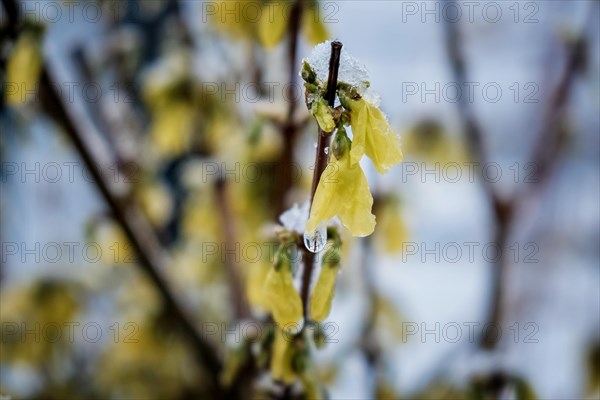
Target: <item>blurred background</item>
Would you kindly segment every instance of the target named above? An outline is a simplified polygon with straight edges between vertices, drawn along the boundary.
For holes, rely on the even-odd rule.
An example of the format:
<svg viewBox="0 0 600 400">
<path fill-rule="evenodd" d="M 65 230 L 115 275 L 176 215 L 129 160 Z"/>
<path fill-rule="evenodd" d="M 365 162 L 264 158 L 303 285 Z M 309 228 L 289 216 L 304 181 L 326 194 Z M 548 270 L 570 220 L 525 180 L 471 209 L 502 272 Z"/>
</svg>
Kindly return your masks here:
<svg viewBox="0 0 600 400">
<path fill-rule="evenodd" d="M 63 1 L 3 0 L 0 17 L 2 94 L 1 125 L 0 398 L 221 398 L 230 398 L 433 399 L 442 398 L 589 399 L 600 397 L 600 170 L 600 7 L 597 1 L 287 1 L 97 0 Z M 372 89 L 381 95 L 381 106 L 402 141 L 405 161 L 382 176 L 364 159 L 378 223 L 373 236 L 357 239 L 344 235 L 342 264 L 331 314 L 323 324 L 324 344 L 310 345 L 306 356 L 307 374 L 290 387 L 273 381 L 269 375 L 268 329 L 255 321 L 268 321 L 261 285 L 273 259 L 274 232 L 280 213 L 309 199 L 317 126 L 306 109 L 299 69 L 315 44 L 337 38 L 345 51 L 367 66 Z"/>
</svg>

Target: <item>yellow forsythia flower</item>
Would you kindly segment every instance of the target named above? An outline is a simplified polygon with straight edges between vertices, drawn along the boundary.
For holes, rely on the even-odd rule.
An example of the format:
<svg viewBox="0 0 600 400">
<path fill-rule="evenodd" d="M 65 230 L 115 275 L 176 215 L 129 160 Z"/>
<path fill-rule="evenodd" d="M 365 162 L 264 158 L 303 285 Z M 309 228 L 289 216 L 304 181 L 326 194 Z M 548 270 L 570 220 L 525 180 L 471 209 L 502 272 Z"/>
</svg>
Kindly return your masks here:
<svg viewBox="0 0 600 400">
<path fill-rule="evenodd" d="M 379 221 L 380 219 L 380 225 L 378 229 L 378 236 L 383 246 L 384 251 L 392 253 L 401 251 L 404 243 L 408 240 L 408 233 L 399 208 L 396 202 L 388 201 L 382 206 Z"/>
<path fill-rule="evenodd" d="M 235 38 L 251 38 L 255 37 L 257 28 L 257 22 L 254 17 L 254 14 L 250 15 L 250 12 L 254 13 L 254 8 L 249 8 L 245 5 L 251 2 L 248 0 L 244 1 L 236 0 L 225 0 L 223 1 L 217 1 L 207 2 L 205 15 L 210 22 L 221 32 Z M 263 13 L 268 11 L 262 10 Z"/>
<path fill-rule="evenodd" d="M 7 64 L 6 87 L 6 104 L 13 105 L 25 104 L 28 100 L 27 94 L 33 91 L 36 87 L 41 69 L 42 65 L 42 61 L 40 45 L 32 35 L 28 34 L 23 34 L 16 44 Z"/>
<path fill-rule="evenodd" d="M 318 280 L 312 292 L 310 300 L 310 313 L 311 319 L 318 322 L 322 322 L 329 315 L 333 298 L 339 264 L 339 251 L 334 248 L 330 248 L 325 254 L 323 258 L 322 267 Z"/>
<path fill-rule="evenodd" d="M 164 226 L 168 221 L 171 215 L 173 208 L 173 200 L 168 189 L 164 184 L 156 183 L 152 183 L 141 186 L 137 194 L 142 209 L 152 223 L 157 226 Z"/>
<path fill-rule="evenodd" d="M 194 114 L 191 106 L 184 102 L 176 102 L 167 104 L 157 109 L 153 117 L 153 121 L 151 129 L 151 136 L 153 143 L 159 154 L 167 156 L 174 156 L 180 154 L 188 148 L 192 135 Z"/>
<path fill-rule="evenodd" d="M 365 153 L 373 162 L 375 167 L 379 173 L 386 173 L 390 167 L 399 162 L 403 159 L 399 138 L 396 135 L 391 129 L 387 120 L 378 107 L 363 99 L 357 100 L 349 100 L 351 111 L 351 124 L 353 136 L 351 155 L 352 164 L 357 164 Z"/>
<path fill-rule="evenodd" d="M 265 262 L 260 262 L 251 266 L 248 271 L 246 281 L 246 289 L 248 301 L 253 305 L 262 307 L 266 309 L 270 309 L 270 303 L 263 289 L 264 288 L 264 284 L 271 268 L 269 264 Z"/>
<path fill-rule="evenodd" d="M 270 305 L 271 311 L 276 322 L 281 328 L 292 327 L 302 319 L 303 313 L 303 308 L 300 296 L 293 284 L 293 280 L 291 267 L 288 255 L 281 251 L 278 256 L 278 260 L 268 273 L 265 283 L 265 295 Z"/>
<path fill-rule="evenodd" d="M 322 175 L 315 194 L 311 208 L 310 217 L 305 228 L 312 234 L 321 223 L 326 223 L 336 215 L 337 215 L 345 227 L 356 237 L 368 236 L 374 231 L 375 223 L 375 216 L 370 213 L 373 203 L 373 198 L 370 192 L 366 177 L 359 164 L 351 163 L 351 156 L 349 151 L 345 151 L 338 160 L 335 155 L 330 156 L 329 164 Z"/>
<path fill-rule="evenodd" d="M 294 353 L 294 344 L 292 336 L 288 335 L 279 328 L 275 328 L 275 334 L 271 359 L 271 366 L 270 368 L 273 379 L 289 384 L 293 383 L 296 375 L 293 369 L 292 364 Z"/>
<path fill-rule="evenodd" d="M 283 2 L 274 2 L 268 3 L 262 9 L 261 15 L 258 27 L 258 35 L 261 43 L 266 49 L 270 49 L 274 47 L 283 39 L 287 26 L 287 21 L 283 14 L 286 4 Z"/>
</svg>

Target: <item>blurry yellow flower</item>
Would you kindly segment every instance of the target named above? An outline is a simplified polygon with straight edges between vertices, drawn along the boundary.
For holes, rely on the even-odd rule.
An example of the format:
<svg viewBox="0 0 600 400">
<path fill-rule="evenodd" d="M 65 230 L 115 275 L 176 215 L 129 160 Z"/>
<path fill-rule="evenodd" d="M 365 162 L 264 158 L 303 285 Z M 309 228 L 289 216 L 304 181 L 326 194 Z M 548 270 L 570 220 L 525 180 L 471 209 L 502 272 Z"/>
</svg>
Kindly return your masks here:
<svg viewBox="0 0 600 400">
<path fill-rule="evenodd" d="M 194 114 L 190 105 L 183 102 L 173 102 L 158 108 L 153 116 L 153 122 L 151 130 L 151 136 L 153 143 L 160 154 L 167 156 L 174 156 L 179 154 L 186 150 L 191 140 Z"/>
<path fill-rule="evenodd" d="M 161 184 L 149 184 L 141 187 L 138 193 L 138 198 L 143 211 L 153 224 L 157 226 L 163 226 L 169 220 L 173 207 L 173 202 L 168 188 Z"/>
<path fill-rule="evenodd" d="M 380 224 L 377 235 L 382 244 L 384 252 L 398 252 L 402 250 L 403 245 L 408 238 L 408 233 L 400 212 L 399 206 L 393 201 L 387 201 L 382 205 L 380 215 L 378 212 Z"/>
<path fill-rule="evenodd" d="M 116 265 L 131 264 L 136 262 L 136 255 L 121 227 L 111 220 L 107 220 L 96 226 L 93 235 L 93 240 L 92 244 L 100 246 L 101 261 L 109 265 Z"/>
<path fill-rule="evenodd" d="M 436 120 L 427 119 L 419 122 L 405 133 L 403 133 L 403 147 L 407 153 L 414 157 L 421 159 L 429 163 L 439 163 L 441 169 L 448 164 L 464 163 L 469 161 L 468 152 L 463 143 L 459 138 L 453 137 L 446 132 L 443 126 Z"/>
<path fill-rule="evenodd" d="M 220 380 L 221 384 L 227 387 L 231 386 L 240 371 L 244 366 L 247 361 L 248 352 L 244 342 L 240 346 L 227 348 L 226 352 L 226 356 L 223 369 L 220 375 Z"/>
<path fill-rule="evenodd" d="M 379 173 L 386 173 L 390 167 L 399 162 L 403 159 L 399 138 L 396 135 L 391 129 L 387 120 L 378 107 L 363 99 L 348 101 L 351 109 L 351 124 L 353 136 L 351 155 L 352 164 L 357 164 L 365 153 L 373 162 L 375 167 Z"/>
<path fill-rule="evenodd" d="M 196 376 L 199 372 L 193 360 L 189 345 L 182 341 L 163 335 L 150 323 L 138 320 L 118 325 L 119 331 L 114 331 L 120 335 L 117 340 L 112 338 L 113 332 L 110 332 L 111 337 L 103 348 L 99 358 L 95 377 L 100 393 L 97 397 L 106 398 L 116 397 L 116 393 L 126 398 L 168 398 L 185 397 L 185 391 L 191 376 Z"/>
<path fill-rule="evenodd" d="M 318 322 L 322 322 L 329 314 L 334 294 L 339 264 L 339 250 L 333 247 L 324 254 L 322 262 L 322 268 L 319 277 L 311 295 L 310 302 L 310 313 L 311 319 Z"/>
<path fill-rule="evenodd" d="M 292 270 L 289 257 L 285 251 L 281 251 L 275 264 L 270 270 L 267 276 L 264 289 L 266 298 L 269 302 L 271 311 L 276 322 L 281 328 L 294 328 L 298 322 L 302 319 L 303 313 L 302 301 L 298 292 L 293 284 Z"/>
<path fill-rule="evenodd" d="M 329 164 L 322 175 L 315 194 L 311 208 L 310 216 L 305 229 L 310 233 L 314 233 L 317 227 L 322 223 L 326 223 L 336 215 L 337 215 L 343 224 L 353 235 L 358 237 L 370 235 L 374 231 L 375 223 L 375 216 L 370 213 L 373 203 L 373 198 L 370 192 L 367 180 L 359 164 L 352 164 L 350 152 L 345 150 L 338 160 L 335 155 L 330 156 Z"/>
<path fill-rule="evenodd" d="M 69 340 L 69 335 L 60 335 L 60 327 L 56 336 L 56 329 L 46 331 L 45 327 L 52 325 L 62 327 L 68 322 L 75 318 L 79 310 L 78 287 L 68 282 L 49 280 L 42 280 L 25 286 L 17 285 L 4 288 L 0 295 L 0 324 L 2 328 L 2 340 L 0 340 L 0 358 L 3 363 L 21 362 L 32 366 L 43 365 L 60 360 L 72 345 Z M 44 339 L 45 335 L 52 336 L 55 340 Z M 38 334 L 26 334 L 27 330 Z"/>
<path fill-rule="evenodd" d="M 237 38 L 252 38 L 256 35 L 257 22 L 254 14 L 250 15 L 250 12 L 254 13 L 254 7 L 246 8 L 246 4 L 251 2 L 248 0 L 244 1 L 234 0 L 226 0 L 224 1 L 212 1 L 207 3 L 206 10 L 207 19 L 221 32 Z"/>
<path fill-rule="evenodd" d="M 182 233 L 185 238 L 193 241 L 199 244 L 209 241 L 215 241 L 215 238 L 222 236 L 222 229 L 220 220 L 217 213 L 214 212 L 216 206 L 214 198 L 214 192 L 210 186 L 193 192 L 185 201 L 183 210 Z M 194 170 L 197 174 L 196 175 L 201 177 L 203 172 Z"/>
<path fill-rule="evenodd" d="M 277 160 L 280 155 L 284 145 L 282 136 L 279 131 L 275 128 L 273 124 L 268 123 L 264 123 L 256 128 L 256 133 L 253 132 L 247 151 L 248 153 L 246 158 L 253 162 L 265 162 Z"/>
<path fill-rule="evenodd" d="M 325 41 L 329 38 L 329 32 L 323 21 L 323 17 L 319 11 L 318 6 L 313 7 L 306 7 L 303 12 L 302 19 L 302 30 L 308 40 L 312 45 L 316 45 Z"/>
<path fill-rule="evenodd" d="M 294 353 L 294 344 L 292 336 L 287 334 L 280 329 L 276 327 L 271 360 L 271 373 L 274 380 L 282 381 L 285 383 L 289 384 L 293 383 L 296 375 L 293 369 L 292 364 Z"/>
<path fill-rule="evenodd" d="M 6 103 L 9 105 L 17 105 L 27 103 L 29 96 L 26 95 L 32 92 L 36 87 L 41 69 L 42 64 L 41 51 L 40 46 L 36 39 L 31 34 L 23 34 L 17 42 L 7 64 L 6 87 Z"/>
<path fill-rule="evenodd" d="M 264 285 L 271 268 L 269 264 L 265 262 L 260 262 L 249 266 L 246 282 L 246 286 L 247 296 L 250 304 L 262 307 L 269 310 L 271 308 L 269 300 L 264 291 Z"/>
<path fill-rule="evenodd" d="M 267 2 L 262 9 L 258 29 L 258 35 L 261 43 L 265 48 L 270 49 L 276 46 L 283 39 L 287 26 L 287 20 L 284 16 L 284 11 L 286 6 L 286 2 Z"/>
</svg>

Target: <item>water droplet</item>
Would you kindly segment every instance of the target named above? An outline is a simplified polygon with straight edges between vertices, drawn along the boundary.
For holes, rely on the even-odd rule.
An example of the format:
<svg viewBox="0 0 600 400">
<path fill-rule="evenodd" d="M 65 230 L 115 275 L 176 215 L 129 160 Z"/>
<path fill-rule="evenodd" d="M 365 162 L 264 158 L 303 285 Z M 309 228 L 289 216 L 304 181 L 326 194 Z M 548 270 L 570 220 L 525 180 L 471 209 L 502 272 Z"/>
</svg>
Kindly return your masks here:
<svg viewBox="0 0 600 400">
<path fill-rule="evenodd" d="M 316 229 L 315 235 L 311 235 L 307 232 L 304 233 L 304 243 L 306 248 L 313 253 L 317 253 L 321 251 L 325 248 L 327 241 L 327 231 L 326 226 L 323 224 Z"/>
<path fill-rule="evenodd" d="M 327 154 L 329 153 L 329 147 L 325 147 L 327 148 L 324 148 L 324 153 Z"/>
</svg>

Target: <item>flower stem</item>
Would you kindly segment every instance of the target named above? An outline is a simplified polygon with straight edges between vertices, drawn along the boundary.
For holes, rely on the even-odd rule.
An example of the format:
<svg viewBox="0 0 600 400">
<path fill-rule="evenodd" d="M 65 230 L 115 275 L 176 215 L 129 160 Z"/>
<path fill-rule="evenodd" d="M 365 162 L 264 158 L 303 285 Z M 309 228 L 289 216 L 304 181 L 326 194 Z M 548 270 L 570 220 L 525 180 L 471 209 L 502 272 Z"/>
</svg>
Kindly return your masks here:
<svg viewBox="0 0 600 400">
<path fill-rule="evenodd" d="M 316 190 L 321 177 L 327 165 L 328 159 L 328 154 L 324 150 L 328 147 L 332 132 L 325 132 L 318 128 L 318 136 L 316 156 L 311 193 L 310 202 L 311 207 Z M 327 87 L 325 98 L 328 102 L 329 106 L 334 106 L 339 67 L 342 43 L 334 40 L 331 44 L 332 50 L 330 60 Z M 303 247 L 304 268 L 302 277 L 301 296 L 304 309 L 304 315 L 305 321 L 308 317 L 308 306 L 309 288 L 313 270 L 314 260 L 314 254 Z"/>
<path fill-rule="evenodd" d="M 325 132 L 318 128 L 318 139 L 317 144 L 316 159 L 313 177 L 310 202 L 311 206 L 319 182 L 322 174 L 327 166 L 328 156 L 325 150 L 329 145 L 329 140 L 332 132 Z M 329 73 L 325 97 L 330 107 L 334 106 L 337 82 L 342 44 L 340 41 L 335 41 L 330 44 L 332 49 L 331 54 L 329 68 Z"/>
</svg>

